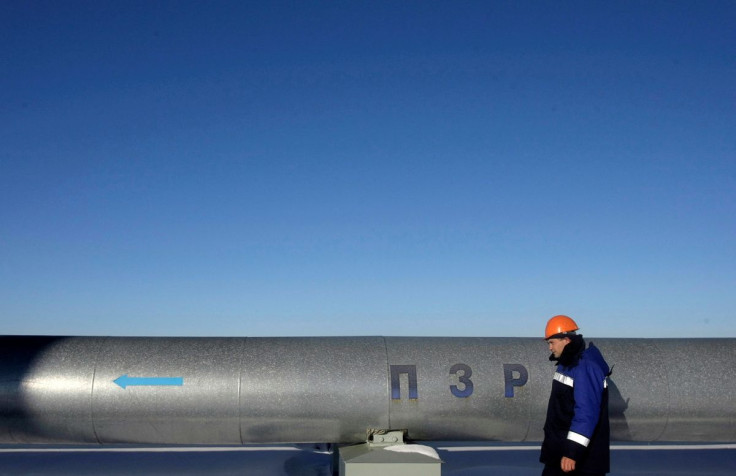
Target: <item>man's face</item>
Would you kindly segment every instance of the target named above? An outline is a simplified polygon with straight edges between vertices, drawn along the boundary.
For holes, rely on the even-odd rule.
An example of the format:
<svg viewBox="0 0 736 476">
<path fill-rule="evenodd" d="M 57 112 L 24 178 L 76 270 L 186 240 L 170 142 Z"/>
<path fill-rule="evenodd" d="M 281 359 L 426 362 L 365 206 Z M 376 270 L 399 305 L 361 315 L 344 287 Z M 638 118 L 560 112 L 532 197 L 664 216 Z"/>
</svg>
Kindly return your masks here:
<svg viewBox="0 0 736 476">
<path fill-rule="evenodd" d="M 553 338 L 547 339 L 547 344 L 548 342 L 550 353 L 551 351 L 556 359 L 559 359 L 562 353 L 565 346 L 570 342 L 570 338 L 564 337 L 566 338 Z"/>
</svg>

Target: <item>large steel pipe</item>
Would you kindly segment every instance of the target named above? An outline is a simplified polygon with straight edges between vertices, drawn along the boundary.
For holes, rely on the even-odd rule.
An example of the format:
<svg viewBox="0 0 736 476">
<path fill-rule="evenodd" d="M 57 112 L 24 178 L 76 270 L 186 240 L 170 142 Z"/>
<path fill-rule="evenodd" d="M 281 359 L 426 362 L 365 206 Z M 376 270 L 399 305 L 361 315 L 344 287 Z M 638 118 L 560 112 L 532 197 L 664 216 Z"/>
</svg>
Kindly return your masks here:
<svg viewBox="0 0 736 476">
<path fill-rule="evenodd" d="M 228 444 L 325 442 L 346 443 L 363 441 L 371 429 L 406 429 L 413 440 L 442 440 L 540 441 L 554 366 L 542 339 L 506 338 L 315 337 L 311 338 L 156 338 L 0 336 L 0 443 L 185 444 Z M 736 339 L 593 339 L 615 371 L 609 380 L 612 439 L 622 441 L 736 441 Z"/>
</svg>

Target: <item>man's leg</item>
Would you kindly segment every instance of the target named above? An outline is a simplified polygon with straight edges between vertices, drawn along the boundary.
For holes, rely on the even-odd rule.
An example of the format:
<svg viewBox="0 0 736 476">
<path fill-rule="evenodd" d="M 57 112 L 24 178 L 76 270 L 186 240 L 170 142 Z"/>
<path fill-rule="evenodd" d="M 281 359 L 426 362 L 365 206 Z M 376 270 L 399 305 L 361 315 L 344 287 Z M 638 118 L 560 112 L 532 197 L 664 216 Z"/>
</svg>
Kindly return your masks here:
<svg viewBox="0 0 736 476">
<path fill-rule="evenodd" d="M 607 476 L 603 473 L 581 473 L 577 471 L 570 472 L 566 473 L 562 471 L 561 467 L 552 465 L 545 465 L 544 470 L 543 468 L 542 476 Z"/>
<path fill-rule="evenodd" d="M 552 465 L 545 465 L 544 470 L 543 468 L 542 476 L 561 476 L 566 474 L 561 469 L 561 467 Z"/>
</svg>

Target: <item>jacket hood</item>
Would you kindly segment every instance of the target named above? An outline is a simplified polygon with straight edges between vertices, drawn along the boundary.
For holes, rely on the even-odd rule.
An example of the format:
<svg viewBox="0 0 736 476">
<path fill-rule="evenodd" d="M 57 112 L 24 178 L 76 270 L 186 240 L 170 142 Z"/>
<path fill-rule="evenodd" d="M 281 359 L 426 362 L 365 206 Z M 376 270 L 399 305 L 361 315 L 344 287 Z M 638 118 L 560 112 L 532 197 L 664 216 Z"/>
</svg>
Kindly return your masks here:
<svg viewBox="0 0 736 476">
<path fill-rule="evenodd" d="M 596 363 L 603 371 L 607 376 L 610 376 L 612 372 L 612 367 L 610 368 L 601 353 L 599 349 L 591 342 L 588 347 L 584 354 L 586 360 L 590 359 Z"/>
<path fill-rule="evenodd" d="M 585 342 L 582 335 L 574 335 L 569 338 L 571 339 L 570 343 L 565 346 L 559 358 L 556 358 L 553 353 L 549 357 L 549 361 L 556 361 L 559 365 L 568 366 L 575 365 L 578 361 L 582 353 L 585 349 Z"/>
</svg>

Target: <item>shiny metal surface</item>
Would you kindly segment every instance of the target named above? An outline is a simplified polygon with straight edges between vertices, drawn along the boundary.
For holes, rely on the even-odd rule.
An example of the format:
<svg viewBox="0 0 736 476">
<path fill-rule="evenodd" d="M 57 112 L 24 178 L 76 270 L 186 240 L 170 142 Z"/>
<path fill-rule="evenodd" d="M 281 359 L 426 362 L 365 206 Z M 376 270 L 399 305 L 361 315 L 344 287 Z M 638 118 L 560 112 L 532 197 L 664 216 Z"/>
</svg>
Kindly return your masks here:
<svg viewBox="0 0 736 476">
<path fill-rule="evenodd" d="M 0 339 L 0 441 L 18 443 L 61 443 L 65 442 L 98 443 L 92 424 L 92 385 L 98 351 L 105 339 L 97 338 L 17 337 Z"/>
<path fill-rule="evenodd" d="M 194 437 L 201 444 L 240 444 L 238 393 L 240 363 L 245 339 L 210 338 L 206 339 L 180 338 L 110 338 L 100 347 L 92 392 L 94 429 L 100 443 L 186 444 Z M 183 386 L 132 386 L 124 389 L 111 382 L 125 374 L 134 377 L 183 377 Z"/>
<path fill-rule="evenodd" d="M 368 429 L 408 429 L 409 438 L 428 440 L 540 441 L 554 366 L 542 339 L 502 338 L 319 337 L 309 338 L 124 338 L 0 336 L 0 443 L 52 443 L 225 444 L 302 442 L 319 441 L 344 443 L 364 441 Z M 736 339 L 586 339 L 595 343 L 615 370 L 609 384 L 612 439 L 620 441 L 736 441 Z M 114 382 L 124 374 L 135 380 L 122 387 Z"/>
<path fill-rule="evenodd" d="M 386 355 L 383 337 L 352 337 L 308 338 L 251 338 L 247 339 L 242 367 L 240 404 L 241 418 L 241 436 L 244 443 L 312 442 L 316 441 L 335 442 L 365 441 L 367 428 L 388 428 L 387 406 Z"/>
<path fill-rule="evenodd" d="M 663 354 L 668 357 L 658 371 L 666 373 L 669 384 L 669 416 L 666 427 L 659 439 L 670 440 L 687 433 L 696 441 L 706 440 L 711 437 L 713 426 L 725 428 L 722 437 L 725 441 L 734 441 L 736 437 L 736 348 L 731 340 L 712 340 L 697 346 L 692 346 L 692 339 L 677 339 L 657 343 Z"/>
</svg>

